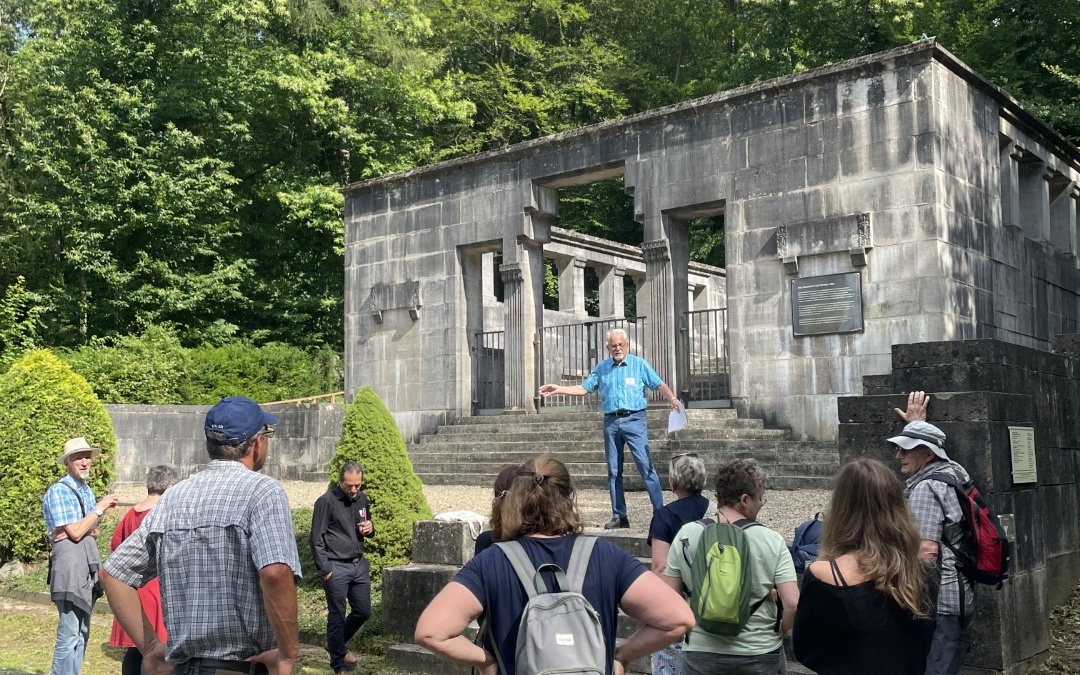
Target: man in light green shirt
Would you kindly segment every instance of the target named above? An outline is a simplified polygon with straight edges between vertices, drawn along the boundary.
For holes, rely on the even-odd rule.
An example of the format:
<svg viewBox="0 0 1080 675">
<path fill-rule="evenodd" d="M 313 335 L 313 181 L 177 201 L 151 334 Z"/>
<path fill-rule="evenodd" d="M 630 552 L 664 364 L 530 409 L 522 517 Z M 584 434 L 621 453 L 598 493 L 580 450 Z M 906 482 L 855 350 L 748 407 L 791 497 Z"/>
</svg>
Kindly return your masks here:
<svg viewBox="0 0 1080 675">
<path fill-rule="evenodd" d="M 792 626 L 799 597 L 794 566 L 784 538 L 764 525 L 745 528 L 750 554 L 751 601 L 770 596 L 754 613 L 737 636 L 713 635 L 695 626 L 683 648 L 684 675 L 716 675 L 729 672 L 750 675 L 774 675 L 787 673 L 782 637 Z M 732 523 L 744 519 L 755 520 L 765 501 L 766 476 L 753 459 L 738 459 L 719 466 L 715 482 L 717 502 L 720 506 L 716 514 L 718 521 Z M 691 522 L 681 528 L 671 546 L 662 578 L 677 591 L 687 593 L 691 582 L 690 565 L 705 526 L 697 522 Z M 776 597 L 783 601 L 784 611 L 780 633 L 774 630 L 777 611 Z"/>
</svg>

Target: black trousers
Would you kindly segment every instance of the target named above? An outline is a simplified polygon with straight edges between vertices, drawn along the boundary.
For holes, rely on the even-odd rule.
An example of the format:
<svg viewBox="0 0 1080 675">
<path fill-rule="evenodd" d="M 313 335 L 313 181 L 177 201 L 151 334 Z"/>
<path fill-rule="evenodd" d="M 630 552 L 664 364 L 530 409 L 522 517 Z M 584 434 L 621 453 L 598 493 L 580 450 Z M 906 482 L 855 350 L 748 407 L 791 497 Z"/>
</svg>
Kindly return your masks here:
<svg viewBox="0 0 1080 675">
<path fill-rule="evenodd" d="M 365 557 L 356 562 L 331 561 L 332 571 L 331 578 L 323 583 L 328 608 L 327 629 L 327 647 L 330 654 L 331 668 L 335 673 L 348 667 L 345 663 L 346 645 L 356 634 L 371 614 L 370 599 L 371 586 L 369 564 Z M 346 601 L 350 610 L 346 616 Z"/>
</svg>

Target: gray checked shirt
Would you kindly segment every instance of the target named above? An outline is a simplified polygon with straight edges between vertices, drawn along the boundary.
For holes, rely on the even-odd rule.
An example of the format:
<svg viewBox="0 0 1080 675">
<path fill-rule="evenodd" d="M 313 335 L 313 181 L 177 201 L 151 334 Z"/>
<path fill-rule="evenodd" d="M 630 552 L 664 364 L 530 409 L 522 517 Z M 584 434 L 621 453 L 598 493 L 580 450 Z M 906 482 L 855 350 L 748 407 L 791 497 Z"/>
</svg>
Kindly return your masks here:
<svg viewBox="0 0 1080 675">
<path fill-rule="evenodd" d="M 950 548 L 959 546 L 962 531 L 960 523 L 963 513 L 953 488 L 947 484 L 937 480 L 924 480 L 928 475 L 938 472 L 952 473 L 962 482 L 970 480 L 966 470 L 955 462 L 934 461 L 906 480 L 905 495 L 921 539 L 933 541 L 940 543 L 939 561 L 941 576 L 937 610 L 938 614 L 951 615 L 961 615 L 961 583 L 963 592 L 964 612 L 970 614 L 974 601 L 974 586 L 958 573 L 955 566 L 955 556 Z"/>
<path fill-rule="evenodd" d="M 289 565 L 299 583 L 301 570 L 286 492 L 276 479 L 250 470 L 237 461 L 214 460 L 200 472 L 168 489 L 140 526 L 105 562 L 105 569 L 118 580 L 137 588 L 159 576 L 164 619 L 168 634 L 166 660 L 174 665 L 196 658 L 242 660 L 275 646 L 272 627 L 263 602 L 258 571 L 269 564 L 282 563 Z"/>
</svg>

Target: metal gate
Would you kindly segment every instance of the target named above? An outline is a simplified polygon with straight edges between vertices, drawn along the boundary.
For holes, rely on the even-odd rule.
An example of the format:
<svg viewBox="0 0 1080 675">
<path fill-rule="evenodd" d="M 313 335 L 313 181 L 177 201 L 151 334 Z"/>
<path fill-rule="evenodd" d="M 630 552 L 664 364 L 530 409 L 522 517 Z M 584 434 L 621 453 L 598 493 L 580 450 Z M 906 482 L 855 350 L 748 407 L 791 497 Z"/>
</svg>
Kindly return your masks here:
<svg viewBox="0 0 1080 675">
<path fill-rule="evenodd" d="M 472 348 L 473 354 L 473 404 L 474 414 L 501 414 L 505 408 L 505 331 L 475 332 Z"/>
<path fill-rule="evenodd" d="M 684 355 L 687 360 L 688 386 L 679 387 L 688 393 L 688 400 L 694 402 L 708 402 L 721 405 L 730 405 L 731 392 L 727 334 L 727 316 L 726 309 L 687 311 L 682 329 L 685 333 L 687 346 Z"/>
<path fill-rule="evenodd" d="M 610 329 L 621 328 L 627 332 L 630 353 L 644 358 L 645 354 L 646 317 L 638 317 L 633 319 L 610 319 L 541 328 L 538 332 L 539 347 L 537 351 L 538 363 L 536 371 L 539 375 L 540 384 L 554 384 L 568 386 L 579 384 L 601 360 L 607 357 L 606 338 Z M 571 406 L 599 410 L 599 399 L 596 395 L 583 397 L 558 395 L 540 398 L 539 406 L 548 407 Z"/>
</svg>

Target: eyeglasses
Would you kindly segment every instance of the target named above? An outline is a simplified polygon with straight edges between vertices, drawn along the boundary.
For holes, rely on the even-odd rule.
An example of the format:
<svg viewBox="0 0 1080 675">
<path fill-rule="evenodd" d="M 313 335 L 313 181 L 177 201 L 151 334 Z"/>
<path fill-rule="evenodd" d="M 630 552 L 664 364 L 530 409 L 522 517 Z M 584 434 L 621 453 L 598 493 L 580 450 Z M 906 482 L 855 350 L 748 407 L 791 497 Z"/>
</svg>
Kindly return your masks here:
<svg viewBox="0 0 1080 675">
<path fill-rule="evenodd" d="M 624 342 L 620 342 L 618 343 L 612 343 L 607 346 L 608 349 L 612 351 L 619 350 L 619 349 L 624 350 L 628 347 L 628 343 Z"/>
<path fill-rule="evenodd" d="M 259 434 L 267 438 L 272 438 L 275 433 L 275 427 L 270 425 L 265 425 Z"/>
<path fill-rule="evenodd" d="M 680 458 L 684 457 L 688 457 L 697 458 L 699 454 L 695 453 L 679 453 L 681 454 L 676 454 L 672 456 L 670 461 L 673 463 Z"/>
</svg>

